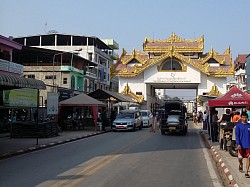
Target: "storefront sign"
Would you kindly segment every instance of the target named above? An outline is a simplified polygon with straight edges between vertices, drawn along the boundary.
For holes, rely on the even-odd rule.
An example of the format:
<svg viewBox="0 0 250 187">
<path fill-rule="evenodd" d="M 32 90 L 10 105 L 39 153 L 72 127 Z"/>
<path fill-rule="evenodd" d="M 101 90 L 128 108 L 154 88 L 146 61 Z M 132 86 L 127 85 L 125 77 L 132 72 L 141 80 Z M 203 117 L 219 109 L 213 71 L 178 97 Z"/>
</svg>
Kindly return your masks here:
<svg viewBox="0 0 250 187">
<path fill-rule="evenodd" d="M 59 98 L 59 102 L 61 102 L 62 101 L 70 98 L 73 97 L 73 91 L 69 89 L 58 88 Z"/>
<path fill-rule="evenodd" d="M 38 95 L 37 89 L 23 88 L 21 89 L 7 90 L 3 91 L 3 104 L 4 106 L 17 107 L 37 107 L 37 93 Z"/>
<path fill-rule="evenodd" d="M 58 93 L 47 93 L 47 114 L 58 114 L 58 97 L 59 99 Z"/>
</svg>

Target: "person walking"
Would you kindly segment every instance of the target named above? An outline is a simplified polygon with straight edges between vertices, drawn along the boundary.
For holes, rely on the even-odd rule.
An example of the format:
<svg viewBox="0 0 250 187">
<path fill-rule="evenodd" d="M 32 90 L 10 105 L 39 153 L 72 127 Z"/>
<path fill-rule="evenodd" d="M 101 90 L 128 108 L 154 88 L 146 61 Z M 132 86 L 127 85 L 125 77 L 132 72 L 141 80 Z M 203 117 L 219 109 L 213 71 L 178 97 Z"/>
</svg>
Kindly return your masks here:
<svg viewBox="0 0 250 187">
<path fill-rule="evenodd" d="M 218 142 L 218 121 L 217 123 L 218 119 L 218 112 L 216 109 L 212 117 L 211 133 L 212 135 L 212 142 Z"/>
<path fill-rule="evenodd" d="M 250 175 L 248 174 L 250 162 L 250 123 L 248 123 L 248 114 L 246 113 L 242 113 L 241 116 L 241 121 L 238 122 L 236 126 L 236 143 L 238 152 L 239 170 L 241 172 L 243 172 L 243 158 L 247 159 L 246 160 L 246 165 L 245 176 L 246 178 L 250 178 Z"/>
<path fill-rule="evenodd" d="M 250 124 L 250 106 L 247 106 L 246 108 L 246 112 L 248 115 L 248 121 Z"/>
<path fill-rule="evenodd" d="M 151 128 L 150 127 L 150 132 L 154 132 L 155 133 L 156 132 L 157 122 L 157 116 L 155 112 L 153 112 L 153 122 Z"/>
<path fill-rule="evenodd" d="M 204 111 L 203 118 L 203 130 L 207 130 L 207 116 L 206 111 Z"/>
<path fill-rule="evenodd" d="M 239 122 L 237 121 L 241 118 L 240 113 L 239 111 L 235 111 L 235 113 L 232 118 L 232 122 L 237 123 L 235 122 Z"/>
<path fill-rule="evenodd" d="M 110 116 L 111 129 L 112 129 L 113 123 L 113 122 L 116 118 L 117 114 L 115 109 L 112 109 Z"/>
<path fill-rule="evenodd" d="M 226 109 L 226 113 L 222 115 L 221 116 L 219 120 L 218 119 L 218 123 L 225 123 L 225 124 L 232 121 L 232 114 L 230 109 Z M 224 133 L 225 133 L 224 129 L 222 125 L 220 125 L 220 149 L 223 149 L 227 151 L 227 141 L 225 139 Z"/>
<path fill-rule="evenodd" d="M 197 124 L 197 114 L 194 109 L 193 114 L 193 121 L 196 126 Z"/>
<path fill-rule="evenodd" d="M 102 111 L 101 115 L 102 127 L 102 131 L 106 131 L 106 127 L 108 123 L 107 120 L 108 120 L 107 117 L 106 109 L 104 108 Z"/>
</svg>

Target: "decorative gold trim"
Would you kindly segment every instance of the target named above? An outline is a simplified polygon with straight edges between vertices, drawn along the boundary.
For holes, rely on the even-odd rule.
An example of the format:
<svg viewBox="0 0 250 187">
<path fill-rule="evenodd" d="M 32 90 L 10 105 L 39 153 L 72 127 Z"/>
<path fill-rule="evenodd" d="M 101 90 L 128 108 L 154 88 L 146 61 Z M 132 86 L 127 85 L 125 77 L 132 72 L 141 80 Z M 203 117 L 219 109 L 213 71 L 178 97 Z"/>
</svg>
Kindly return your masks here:
<svg viewBox="0 0 250 187">
<path fill-rule="evenodd" d="M 127 53 L 127 51 L 123 48 L 122 47 L 122 52 L 121 56 L 128 54 Z"/>
<path fill-rule="evenodd" d="M 226 73 L 224 70 L 219 67 L 215 72 L 211 72 L 210 75 L 214 77 L 224 77 L 233 76 L 234 74 L 234 67 L 232 66 Z"/>
<path fill-rule="evenodd" d="M 148 37 L 145 38 L 145 42 L 149 43 L 158 42 L 166 43 L 167 41 L 167 43 L 170 42 L 187 42 L 191 43 L 196 42 L 204 42 L 204 35 L 203 35 L 200 37 L 196 39 L 183 39 L 173 32 L 172 33 L 168 38 L 164 40 L 165 39 L 159 39 L 157 40 L 151 39 Z"/>
<path fill-rule="evenodd" d="M 135 59 L 141 64 L 145 64 L 147 60 L 146 58 L 146 60 L 140 57 L 141 54 L 144 54 L 139 51 L 137 51 L 134 49 L 131 55 L 130 54 L 127 58 L 121 59 L 120 60 L 122 63 L 123 64 L 125 65 L 132 61 L 134 59 Z"/>
<path fill-rule="evenodd" d="M 199 61 L 203 64 L 207 63 L 209 60 L 209 59 L 213 59 L 212 58 L 216 60 L 219 64 L 224 64 L 225 62 L 225 57 L 223 58 L 218 56 L 218 53 L 212 48 L 209 52 L 207 56 L 204 58 L 199 58 Z"/>
<path fill-rule="evenodd" d="M 209 76 L 218 77 L 223 77 L 232 76 L 234 73 L 234 68 L 235 67 L 231 66 L 228 72 L 228 66 L 221 66 L 215 71 L 212 70 L 216 68 L 210 67 L 208 61 L 212 58 L 216 60 L 220 65 L 225 64 L 229 57 L 232 65 L 232 57 L 230 54 L 230 47 L 225 51 L 223 55 L 222 55 L 213 50 L 212 48 L 209 52 L 204 58 L 194 59 L 190 58 L 189 56 L 185 56 L 180 53 L 180 47 L 175 46 L 173 42 L 201 42 L 199 48 L 203 50 L 199 51 L 203 53 L 204 43 L 204 35 L 196 40 L 192 40 L 182 39 L 174 33 L 167 39 L 165 40 L 153 40 L 147 37 L 145 39 L 143 46 L 148 47 L 144 44 L 151 42 L 167 42 L 172 45 L 167 46 L 163 49 L 157 45 L 154 50 L 163 55 L 158 57 L 150 58 L 145 58 L 146 53 L 139 51 L 133 50 L 132 54 L 128 54 L 123 48 L 121 57 L 119 58 L 117 62 L 121 62 L 124 65 L 126 65 L 134 59 L 138 61 L 141 64 L 135 64 L 134 66 L 130 66 L 129 69 L 125 66 L 121 71 L 112 70 L 111 75 L 112 76 L 134 77 L 141 73 L 146 69 L 158 63 L 161 63 L 161 69 L 163 65 L 163 61 L 169 58 L 174 58 L 180 61 L 184 71 L 187 71 L 187 66 L 185 66 L 184 62 L 196 68 L 203 73 Z M 198 48 L 193 49 L 192 49 L 189 46 L 185 52 L 189 52 L 196 53 Z M 159 72 L 160 71 L 159 66 L 157 66 Z"/>
<path fill-rule="evenodd" d="M 179 59 L 182 63 L 185 62 L 198 69 L 205 74 L 209 76 L 218 77 L 225 77 L 234 75 L 234 67 L 232 66 L 229 71 L 226 72 L 219 67 L 219 69 L 218 70 L 214 72 L 210 72 L 210 66 L 208 63 L 202 64 L 203 63 L 198 63 L 190 58 L 189 57 L 185 57 L 175 51 L 171 52 L 167 52 L 163 55 L 157 58 L 154 58 L 149 60 L 144 64 L 141 66 L 134 66 L 134 71 L 129 71 L 126 67 L 122 70 L 118 72 L 116 72 L 112 73 L 116 76 L 133 77 L 137 76 L 139 74 L 149 67 L 154 65 L 158 63 L 163 61 L 168 58 L 174 58 Z"/>
<path fill-rule="evenodd" d="M 220 96 L 223 94 L 217 89 L 219 88 L 215 85 L 217 84 L 214 84 L 211 89 L 207 94 L 209 96 Z"/>
<path fill-rule="evenodd" d="M 231 50 L 229 45 L 229 48 L 226 50 L 225 51 L 223 54 L 226 55 L 231 55 Z"/>
<path fill-rule="evenodd" d="M 181 38 L 173 32 L 171 36 L 165 40 L 157 40 L 151 39 L 148 37 L 145 38 L 145 42 L 143 44 L 143 50 L 147 52 L 155 52 L 160 53 L 165 52 L 171 50 L 169 46 L 157 46 L 153 47 L 151 46 L 147 46 L 147 43 L 171 43 L 173 46 L 174 44 L 175 43 L 182 43 L 180 42 L 187 43 L 191 43 L 200 42 L 201 44 L 197 47 L 188 46 L 184 46 L 176 47 L 176 51 L 179 52 L 203 52 L 204 48 L 204 35 L 200 37 L 197 39 L 183 39 Z"/>
<path fill-rule="evenodd" d="M 128 86 L 128 82 L 125 87 L 124 88 L 124 89 L 121 93 L 124 95 L 129 95 L 139 103 L 142 103 L 144 99 L 144 96 L 142 95 L 137 95 L 130 90 L 132 89 Z"/>
<path fill-rule="evenodd" d="M 199 106 L 203 106 L 204 101 L 201 100 L 200 96 L 198 96 L 197 95 L 196 100 Z"/>
<path fill-rule="evenodd" d="M 146 63 L 141 66 L 134 66 L 134 70 L 133 72 L 129 72 L 125 67 L 122 71 L 114 73 L 117 76 L 133 77 L 137 76 L 140 73 L 142 72 L 149 67 L 154 65 L 168 58 L 175 58 L 187 63 L 198 69 L 204 73 L 208 75 L 210 75 L 209 70 L 209 65 L 204 65 L 197 63 L 190 58 L 189 57 L 185 57 L 182 55 L 173 50 L 172 50 L 168 52 L 167 52 L 163 55 L 157 58 L 154 58 L 147 61 L 147 63 Z M 176 48 L 171 48 L 174 49 Z"/>
</svg>

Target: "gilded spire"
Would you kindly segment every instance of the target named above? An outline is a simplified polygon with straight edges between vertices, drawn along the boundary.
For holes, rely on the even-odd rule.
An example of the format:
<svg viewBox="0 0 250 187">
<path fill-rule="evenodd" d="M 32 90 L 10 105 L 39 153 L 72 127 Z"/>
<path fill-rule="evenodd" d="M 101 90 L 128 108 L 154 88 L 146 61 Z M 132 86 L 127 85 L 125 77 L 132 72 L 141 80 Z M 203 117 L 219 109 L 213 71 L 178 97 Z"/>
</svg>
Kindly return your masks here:
<svg viewBox="0 0 250 187">
<path fill-rule="evenodd" d="M 144 96 L 142 95 L 137 95 L 131 91 L 130 87 L 128 85 L 128 83 L 127 83 L 124 88 L 124 89 L 121 93 L 125 95 L 129 95 L 133 98 L 139 103 L 142 103 L 144 98 Z"/>
<path fill-rule="evenodd" d="M 230 45 L 229 47 L 223 54 L 228 55 L 232 54 L 231 53 Z"/>
<path fill-rule="evenodd" d="M 221 96 L 222 95 L 220 91 L 219 91 L 217 86 L 216 85 L 215 83 L 212 87 L 212 88 L 208 94 L 206 95 L 213 96 Z"/>
</svg>

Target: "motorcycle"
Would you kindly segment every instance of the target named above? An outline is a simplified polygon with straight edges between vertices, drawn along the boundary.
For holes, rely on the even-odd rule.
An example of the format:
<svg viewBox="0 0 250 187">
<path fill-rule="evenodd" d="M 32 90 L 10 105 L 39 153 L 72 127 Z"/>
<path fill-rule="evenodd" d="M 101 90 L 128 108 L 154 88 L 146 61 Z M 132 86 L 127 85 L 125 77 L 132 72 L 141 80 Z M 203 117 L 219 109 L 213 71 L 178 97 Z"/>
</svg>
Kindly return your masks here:
<svg viewBox="0 0 250 187">
<path fill-rule="evenodd" d="M 5 117 L 3 119 L 3 123 L 1 127 L 1 132 L 6 133 L 10 132 L 11 128 L 11 120 L 10 116 Z"/>
<path fill-rule="evenodd" d="M 236 157 L 238 156 L 238 152 L 236 148 L 237 146 L 236 147 L 235 131 L 235 127 L 236 129 L 235 123 L 231 123 L 227 124 L 227 125 L 224 130 L 224 137 L 223 142 L 224 146 L 231 156 Z"/>
</svg>

